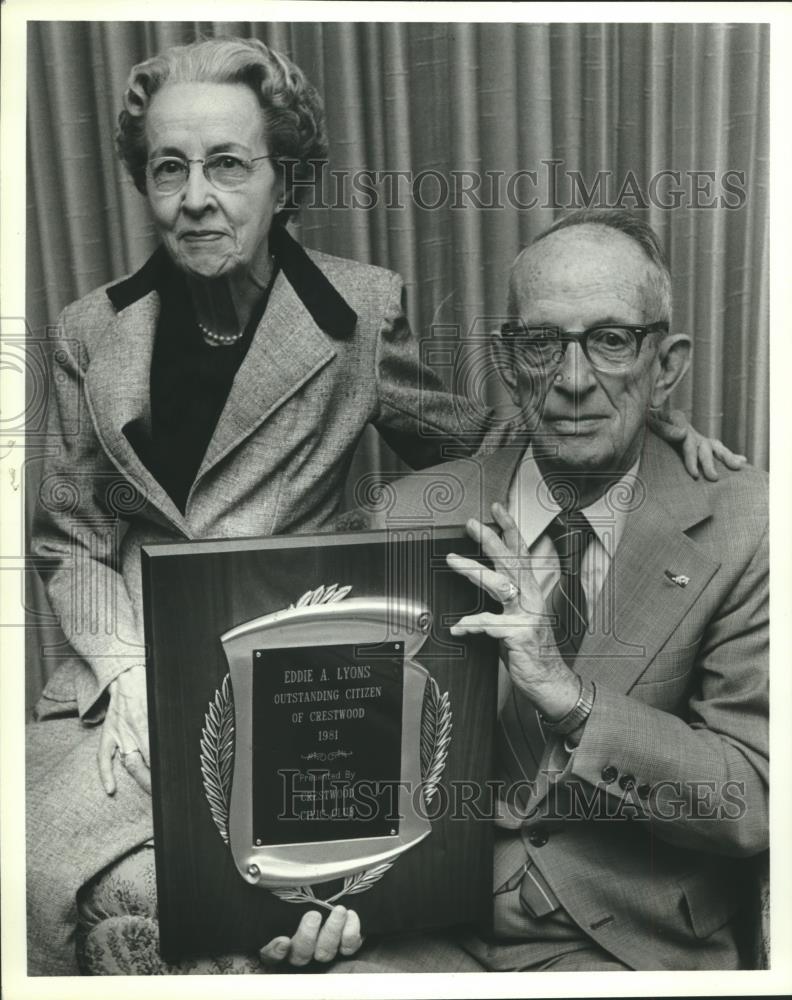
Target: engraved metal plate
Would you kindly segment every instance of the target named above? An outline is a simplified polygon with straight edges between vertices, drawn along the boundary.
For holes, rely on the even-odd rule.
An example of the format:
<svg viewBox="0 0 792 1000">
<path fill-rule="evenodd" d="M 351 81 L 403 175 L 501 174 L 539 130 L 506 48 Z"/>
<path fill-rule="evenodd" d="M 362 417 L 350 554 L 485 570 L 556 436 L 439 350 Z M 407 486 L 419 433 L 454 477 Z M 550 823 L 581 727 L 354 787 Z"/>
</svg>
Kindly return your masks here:
<svg viewBox="0 0 792 1000">
<path fill-rule="evenodd" d="M 431 800 L 443 770 L 451 731 L 449 700 L 415 658 L 430 628 L 430 614 L 420 603 L 380 598 L 346 598 L 350 588 L 332 586 L 309 591 L 292 607 L 239 625 L 220 637 L 230 672 L 206 715 L 201 744 L 201 766 L 207 800 L 219 832 L 229 844 L 237 870 L 248 883 L 268 889 L 289 902 L 333 902 L 345 894 L 364 891 L 382 877 L 400 854 L 430 834 L 431 826 L 422 807 Z M 344 878 L 342 890 L 326 901 L 316 900 L 311 885 Z"/>
</svg>

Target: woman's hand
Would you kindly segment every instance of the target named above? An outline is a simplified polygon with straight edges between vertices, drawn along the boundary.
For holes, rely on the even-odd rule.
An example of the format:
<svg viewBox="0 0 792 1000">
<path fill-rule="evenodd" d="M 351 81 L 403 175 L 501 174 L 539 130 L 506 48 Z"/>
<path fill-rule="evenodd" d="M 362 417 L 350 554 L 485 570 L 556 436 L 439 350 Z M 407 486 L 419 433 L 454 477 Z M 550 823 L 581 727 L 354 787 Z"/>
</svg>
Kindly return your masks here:
<svg viewBox="0 0 792 1000">
<path fill-rule="evenodd" d="M 676 446 L 681 446 L 682 456 L 686 469 L 692 478 L 698 479 L 700 470 L 707 480 L 715 481 L 719 478 L 714 459 L 717 458 L 732 470 L 739 470 L 747 461 L 746 457 L 732 452 L 720 440 L 708 438 L 699 433 L 688 421 L 681 410 L 660 411 L 652 410 L 649 416 L 649 426 L 663 439 Z"/>
<path fill-rule="evenodd" d="M 99 773 L 105 792 L 109 795 L 115 794 L 116 783 L 113 767 L 113 761 L 117 754 L 121 764 L 145 791 L 151 793 L 148 740 L 146 684 L 145 665 L 138 664 L 118 675 L 108 686 L 110 700 L 103 725 L 98 754 Z"/>
<path fill-rule="evenodd" d="M 493 503 L 492 512 L 503 533 L 503 540 L 490 528 L 473 519 L 467 522 L 467 532 L 492 560 L 495 568 L 490 570 L 474 560 L 454 554 L 447 555 L 448 566 L 486 591 L 503 605 L 503 614 L 483 613 L 464 617 L 449 630 L 454 635 L 485 633 L 501 641 L 506 654 L 504 658 L 513 683 L 526 695 L 547 719 L 560 719 L 574 707 L 580 693 L 579 681 L 560 655 L 540 590 L 530 566 L 530 555 L 516 524 L 502 505 Z"/>
<path fill-rule="evenodd" d="M 273 966 L 285 962 L 294 967 L 304 966 L 313 961 L 329 963 L 339 956 L 348 957 L 357 952 L 363 943 L 359 919 L 356 912 L 339 905 L 334 907 L 323 926 L 321 914 L 313 909 L 304 914 L 293 937 L 280 936 L 273 939 L 259 951 L 259 955 L 263 964 Z"/>
</svg>

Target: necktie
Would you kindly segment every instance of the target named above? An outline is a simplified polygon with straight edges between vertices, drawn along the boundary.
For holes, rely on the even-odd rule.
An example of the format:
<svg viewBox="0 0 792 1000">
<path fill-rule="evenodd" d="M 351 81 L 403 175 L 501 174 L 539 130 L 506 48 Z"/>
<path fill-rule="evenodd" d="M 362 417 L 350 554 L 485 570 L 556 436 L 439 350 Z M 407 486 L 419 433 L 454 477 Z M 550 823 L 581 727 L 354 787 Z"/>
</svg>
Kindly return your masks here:
<svg viewBox="0 0 792 1000">
<path fill-rule="evenodd" d="M 546 529 L 559 557 L 560 575 L 548 598 L 548 609 L 555 617 L 554 632 L 559 652 L 571 667 L 587 628 L 587 605 L 580 574 L 583 557 L 594 532 L 584 515 L 579 512 L 561 512 Z M 536 710 L 521 693 L 513 687 L 501 713 L 499 748 L 501 764 L 507 783 L 534 777 L 545 740 Z M 546 916 L 559 908 L 558 899 L 532 859 L 528 858 L 523 866 L 495 894 L 520 887 L 519 901 L 522 909 L 535 918 Z M 529 796 L 521 789 L 515 796 L 505 796 L 511 807 L 527 808 Z"/>
<path fill-rule="evenodd" d="M 546 529 L 558 553 L 561 570 L 559 578 L 548 597 L 548 611 L 555 615 L 554 633 L 559 650 L 568 664 L 572 663 L 586 629 L 587 617 L 586 600 L 580 577 L 581 564 L 586 548 L 594 533 L 585 516 L 578 512 L 570 514 L 561 512 Z M 500 716 L 498 750 L 503 776 L 509 786 L 534 780 L 546 740 L 535 708 L 521 692 L 512 686 Z M 512 796 L 506 799 L 524 810 L 528 803 L 527 788 L 521 788 Z"/>
<path fill-rule="evenodd" d="M 576 511 L 560 513 L 546 529 L 555 547 L 560 562 L 560 575 L 548 598 L 548 609 L 555 617 L 554 632 L 559 651 L 567 664 L 571 667 L 587 629 L 588 609 L 580 572 L 583 558 L 594 533 L 584 514 Z"/>
</svg>

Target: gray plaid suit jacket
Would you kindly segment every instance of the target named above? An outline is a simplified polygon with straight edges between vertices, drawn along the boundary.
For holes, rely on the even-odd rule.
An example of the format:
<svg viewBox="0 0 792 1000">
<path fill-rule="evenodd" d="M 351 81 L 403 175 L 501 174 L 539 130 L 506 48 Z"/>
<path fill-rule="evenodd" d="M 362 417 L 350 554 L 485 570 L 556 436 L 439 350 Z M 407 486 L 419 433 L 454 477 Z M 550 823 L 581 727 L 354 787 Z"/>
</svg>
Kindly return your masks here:
<svg viewBox="0 0 792 1000">
<path fill-rule="evenodd" d="M 575 669 L 597 685 L 596 701 L 579 746 L 570 759 L 556 739 L 548 744 L 530 818 L 498 859 L 495 886 L 510 876 L 529 853 L 549 881 L 565 909 L 590 938 L 634 969 L 734 968 L 738 959 L 731 921 L 740 903 L 741 860 L 768 847 L 768 576 L 766 475 L 751 468 L 734 474 L 722 469 L 719 483 L 690 479 L 672 448 L 648 432 L 638 477 L 623 535 L 594 613 L 594 632 L 584 638 Z M 468 516 L 491 521 L 490 503 L 505 500 L 522 449 L 517 447 L 415 473 L 393 485 L 390 510 L 377 515 L 376 525 L 463 523 Z M 540 824 L 548 836 L 545 844 L 534 847 L 527 834 Z"/>
</svg>

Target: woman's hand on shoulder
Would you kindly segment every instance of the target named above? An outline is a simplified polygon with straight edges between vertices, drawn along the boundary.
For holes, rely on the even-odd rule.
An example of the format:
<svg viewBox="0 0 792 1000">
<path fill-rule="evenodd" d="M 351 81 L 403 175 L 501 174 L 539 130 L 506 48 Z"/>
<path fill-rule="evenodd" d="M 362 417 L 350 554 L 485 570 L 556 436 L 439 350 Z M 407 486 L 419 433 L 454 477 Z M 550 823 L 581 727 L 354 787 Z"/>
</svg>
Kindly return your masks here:
<svg viewBox="0 0 792 1000">
<path fill-rule="evenodd" d="M 313 961 L 328 963 L 339 957 L 348 957 L 357 952 L 363 943 L 359 919 L 355 911 L 339 905 L 334 907 L 323 925 L 321 914 L 315 910 L 310 910 L 304 914 L 293 937 L 281 936 L 274 938 L 259 951 L 261 963 L 271 967 L 287 964 L 295 968 L 303 967 Z"/>
<path fill-rule="evenodd" d="M 654 411 L 650 413 L 649 426 L 662 438 L 675 446 L 680 452 L 687 471 L 692 478 L 698 479 L 701 472 L 709 481 L 717 481 L 719 477 L 715 463 L 716 458 L 729 468 L 736 471 L 742 468 L 747 461 L 746 457 L 733 452 L 719 440 L 706 437 L 696 430 L 687 420 L 684 413 L 679 410 L 669 410 L 668 412 Z"/>
<path fill-rule="evenodd" d="M 145 665 L 137 664 L 117 676 L 108 686 L 109 702 L 101 734 L 98 755 L 99 774 L 105 791 L 109 796 L 115 794 L 117 785 L 113 766 L 123 766 L 139 785 L 150 794 L 151 788 L 148 737 L 146 684 Z"/>
</svg>

